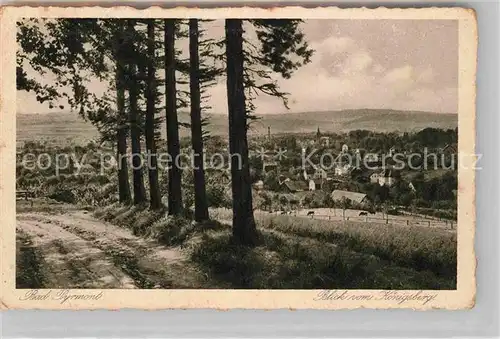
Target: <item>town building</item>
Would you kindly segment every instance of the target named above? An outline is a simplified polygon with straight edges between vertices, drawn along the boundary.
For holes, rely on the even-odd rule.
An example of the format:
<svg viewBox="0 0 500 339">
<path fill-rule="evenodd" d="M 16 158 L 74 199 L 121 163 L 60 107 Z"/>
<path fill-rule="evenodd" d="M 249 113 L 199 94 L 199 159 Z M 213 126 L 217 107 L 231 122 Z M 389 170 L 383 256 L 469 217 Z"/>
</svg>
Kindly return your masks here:
<svg viewBox="0 0 500 339">
<path fill-rule="evenodd" d="M 328 173 L 322 168 L 318 166 L 317 166 L 313 169 L 315 170 L 313 176 L 314 179 L 327 179 L 328 175 Z"/>
<path fill-rule="evenodd" d="M 320 137 L 319 142 L 320 146 L 325 147 L 329 147 L 330 145 L 330 141 L 329 137 L 325 136 L 321 136 L 323 137 Z"/>
<path fill-rule="evenodd" d="M 327 181 L 324 179 L 310 179 L 308 183 L 309 191 L 321 190 L 323 188 L 324 184 Z"/>
<path fill-rule="evenodd" d="M 271 171 L 277 171 L 275 172 L 279 173 L 279 164 L 276 162 L 277 161 L 264 159 L 262 162 L 262 173 L 264 173 L 264 174 Z"/>
<path fill-rule="evenodd" d="M 363 193 L 355 192 L 340 190 L 335 190 L 331 193 L 331 197 L 333 201 L 338 202 L 344 200 L 342 199 L 347 199 L 351 201 L 352 203 L 363 204 L 368 202 L 368 200 L 367 195 Z"/>
<path fill-rule="evenodd" d="M 389 150 L 389 157 L 393 157 L 395 155 L 396 151 L 397 151 L 395 146 L 392 146 Z"/>
<path fill-rule="evenodd" d="M 383 170 L 379 172 L 375 172 L 370 175 L 370 182 L 373 183 L 377 183 L 381 186 L 385 186 L 389 187 L 393 186 L 396 181 L 396 178 L 392 169 L 384 169 Z"/>
<path fill-rule="evenodd" d="M 416 192 L 416 188 L 412 182 L 411 181 L 408 185 L 408 187 L 411 191 Z"/>
<path fill-rule="evenodd" d="M 336 166 L 334 170 L 334 174 L 337 176 L 343 176 L 347 175 L 352 171 L 353 167 L 349 164 L 343 164 L 345 165 L 340 165 Z"/>
<path fill-rule="evenodd" d="M 379 172 L 375 172 L 370 175 L 370 183 L 374 184 L 375 183 L 379 183 L 380 172 L 379 174 Z"/>
<path fill-rule="evenodd" d="M 289 193 L 293 193 L 307 191 L 308 189 L 308 185 L 303 181 L 295 181 L 290 180 L 283 182 L 282 187 L 283 185 L 283 190 Z"/>
</svg>

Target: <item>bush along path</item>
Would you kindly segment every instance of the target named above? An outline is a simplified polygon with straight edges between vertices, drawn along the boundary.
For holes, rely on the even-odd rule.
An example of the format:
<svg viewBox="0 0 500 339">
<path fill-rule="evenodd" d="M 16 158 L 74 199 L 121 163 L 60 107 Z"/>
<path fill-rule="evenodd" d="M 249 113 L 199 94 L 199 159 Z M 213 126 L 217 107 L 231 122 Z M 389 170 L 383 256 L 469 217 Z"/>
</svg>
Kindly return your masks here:
<svg viewBox="0 0 500 339">
<path fill-rule="evenodd" d="M 155 241 L 137 237 L 129 229 L 118 227 L 94 218 L 85 211 L 76 210 L 58 214 L 38 212 L 34 213 L 19 213 L 17 219 L 17 268 L 17 288 L 103 288 L 107 289 L 192 288 L 203 288 L 203 276 L 190 265 L 183 250 L 179 247 L 165 247 Z"/>
</svg>

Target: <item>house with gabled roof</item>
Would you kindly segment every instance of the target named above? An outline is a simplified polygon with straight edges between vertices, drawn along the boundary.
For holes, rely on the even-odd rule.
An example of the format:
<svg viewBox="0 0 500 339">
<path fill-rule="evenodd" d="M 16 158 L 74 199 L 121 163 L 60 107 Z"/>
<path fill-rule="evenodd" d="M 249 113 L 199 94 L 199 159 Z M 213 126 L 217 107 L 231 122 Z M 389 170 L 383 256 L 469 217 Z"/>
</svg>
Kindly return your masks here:
<svg viewBox="0 0 500 339">
<path fill-rule="evenodd" d="M 307 191 L 308 189 L 308 185 L 303 181 L 299 181 L 287 180 L 282 183 L 283 190 L 292 193 Z"/>
<path fill-rule="evenodd" d="M 342 190 L 335 190 L 331 193 L 331 197 L 333 201 L 342 201 L 343 199 L 347 199 L 354 203 L 361 204 L 366 203 L 368 199 L 366 194 L 357 192 L 354 192 Z"/>
</svg>

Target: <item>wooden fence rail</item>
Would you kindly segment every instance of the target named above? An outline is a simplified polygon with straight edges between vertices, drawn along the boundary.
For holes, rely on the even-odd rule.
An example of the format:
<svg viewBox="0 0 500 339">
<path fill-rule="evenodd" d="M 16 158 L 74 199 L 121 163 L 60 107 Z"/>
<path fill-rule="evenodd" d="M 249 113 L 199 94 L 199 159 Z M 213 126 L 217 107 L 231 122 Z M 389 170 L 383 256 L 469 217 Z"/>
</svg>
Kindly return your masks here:
<svg viewBox="0 0 500 339">
<path fill-rule="evenodd" d="M 412 226 L 440 227 L 441 228 L 451 229 L 452 230 L 456 228 L 456 222 L 448 220 L 448 221 L 421 220 L 417 220 L 398 218 L 383 218 L 368 216 L 344 216 L 320 215 L 316 214 L 310 215 L 302 215 L 292 214 L 298 217 L 303 217 L 320 220 L 326 220 L 333 221 L 331 220 L 343 221 L 371 222 L 385 224 L 390 224 Z"/>
<path fill-rule="evenodd" d="M 24 190 L 17 190 L 16 193 L 16 200 L 22 200 L 29 201 L 31 205 L 31 207 L 33 206 L 33 202 L 32 197 L 33 199 L 34 194 L 32 191 Z"/>
</svg>

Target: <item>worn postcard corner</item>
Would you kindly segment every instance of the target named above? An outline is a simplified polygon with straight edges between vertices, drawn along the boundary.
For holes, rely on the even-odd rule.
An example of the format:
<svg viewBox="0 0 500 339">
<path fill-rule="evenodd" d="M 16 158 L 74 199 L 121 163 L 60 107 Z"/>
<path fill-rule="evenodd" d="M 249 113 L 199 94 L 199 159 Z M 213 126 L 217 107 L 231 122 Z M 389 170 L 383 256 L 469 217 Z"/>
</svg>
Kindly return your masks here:
<svg viewBox="0 0 500 339">
<path fill-rule="evenodd" d="M 454 310 L 474 307 L 476 294 L 475 221 L 475 116 L 477 45 L 477 20 L 474 10 L 463 8 L 258 8 L 174 9 L 118 7 L 1 7 L 0 12 L 1 73 L 0 84 L 0 185 L 1 309 L 251 309 L 443 309 Z"/>
</svg>

